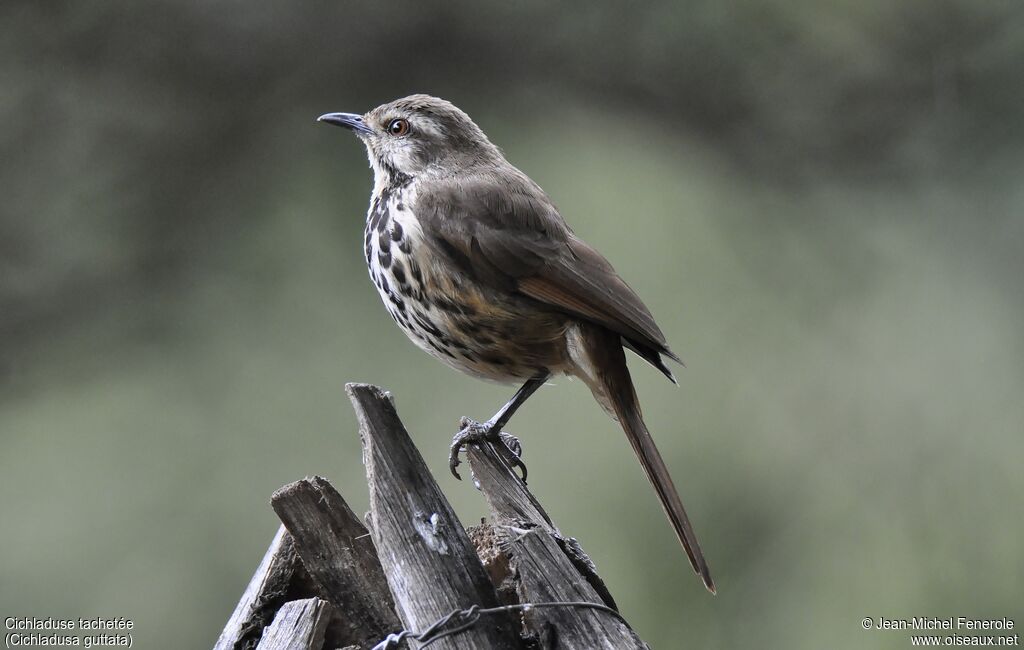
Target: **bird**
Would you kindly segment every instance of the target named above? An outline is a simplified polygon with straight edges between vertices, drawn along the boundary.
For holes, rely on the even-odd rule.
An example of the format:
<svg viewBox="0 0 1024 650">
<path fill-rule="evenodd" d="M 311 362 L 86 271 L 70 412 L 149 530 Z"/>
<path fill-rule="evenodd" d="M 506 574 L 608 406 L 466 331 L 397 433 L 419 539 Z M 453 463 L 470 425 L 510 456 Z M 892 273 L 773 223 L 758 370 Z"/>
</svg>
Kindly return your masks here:
<svg viewBox="0 0 1024 650">
<path fill-rule="evenodd" d="M 602 255 L 573 232 L 545 191 L 510 162 L 466 113 L 447 100 L 418 93 L 380 105 L 364 114 L 336 112 L 319 116 L 317 121 L 350 129 L 365 145 L 374 180 L 364 233 L 363 250 L 370 276 L 392 318 L 415 345 L 452 368 L 485 380 L 522 384 L 510 400 L 484 424 L 464 417 L 450 448 L 449 467 L 458 479 L 459 451 L 470 442 L 503 442 L 494 448 L 511 449 L 510 460 L 524 470 L 517 441 L 502 430 L 517 409 L 552 376 L 561 374 L 582 379 L 604 410 L 618 421 L 649 480 L 696 574 L 711 593 L 717 593 L 708 565 L 669 471 L 644 421 L 624 353 L 627 348 L 676 383 L 667 361 L 680 362 L 645 304 Z"/>
</svg>

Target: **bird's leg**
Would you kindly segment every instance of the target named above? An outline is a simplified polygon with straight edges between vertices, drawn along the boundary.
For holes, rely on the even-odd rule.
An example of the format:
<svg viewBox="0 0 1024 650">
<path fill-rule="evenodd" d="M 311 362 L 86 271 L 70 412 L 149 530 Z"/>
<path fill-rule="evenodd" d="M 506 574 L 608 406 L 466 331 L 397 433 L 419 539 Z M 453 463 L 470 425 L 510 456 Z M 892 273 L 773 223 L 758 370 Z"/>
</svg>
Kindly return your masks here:
<svg viewBox="0 0 1024 650">
<path fill-rule="evenodd" d="M 466 444 L 487 442 L 496 443 L 495 448 L 511 466 L 521 468 L 524 483 L 527 475 L 527 468 L 520 458 L 521 454 L 521 445 L 516 437 L 501 431 L 521 405 L 542 385 L 550 378 L 551 372 L 543 371 L 528 380 L 498 412 L 486 422 L 480 423 L 468 418 L 463 418 L 460 424 L 462 428 L 454 437 L 450 448 L 449 465 L 451 472 L 455 478 L 462 480 L 456 468 L 460 463 L 459 454 Z"/>
</svg>

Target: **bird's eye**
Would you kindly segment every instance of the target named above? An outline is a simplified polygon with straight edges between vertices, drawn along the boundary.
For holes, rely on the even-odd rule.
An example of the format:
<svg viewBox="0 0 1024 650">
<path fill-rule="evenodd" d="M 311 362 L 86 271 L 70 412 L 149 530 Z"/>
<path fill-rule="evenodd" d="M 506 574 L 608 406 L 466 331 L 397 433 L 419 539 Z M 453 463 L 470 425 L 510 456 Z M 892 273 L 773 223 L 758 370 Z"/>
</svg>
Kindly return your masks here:
<svg viewBox="0 0 1024 650">
<path fill-rule="evenodd" d="M 409 132 L 410 126 L 408 120 L 399 118 L 400 119 L 395 119 L 390 122 L 387 129 L 390 134 L 397 137 L 404 136 Z"/>
</svg>

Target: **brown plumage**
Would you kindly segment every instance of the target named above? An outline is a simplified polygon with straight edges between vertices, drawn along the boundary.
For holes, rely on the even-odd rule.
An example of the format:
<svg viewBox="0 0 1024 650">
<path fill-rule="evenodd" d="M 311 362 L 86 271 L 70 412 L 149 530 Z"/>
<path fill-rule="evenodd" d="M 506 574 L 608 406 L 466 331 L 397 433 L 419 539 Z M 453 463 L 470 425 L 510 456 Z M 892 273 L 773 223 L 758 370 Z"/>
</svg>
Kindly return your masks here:
<svg viewBox="0 0 1024 650">
<path fill-rule="evenodd" d="M 562 373 L 582 378 L 602 406 L 618 420 L 660 500 L 693 567 L 710 591 L 716 591 L 708 567 L 668 471 L 643 421 L 622 348 L 628 347 L 674 381 L 665 359 L 679 361 L 645 305 L 602 255 L 574 235 L 544 191 L 508 161 L 466 114 L 446 101 L 416 94 L 376 108 L 365 115 L 335 113 L 319 118 L 352 129 L 366 144 L 375 179 L 364 244 L 370 274 L 393 317 L 414 343 L 450 366 L 479 377 L 502 381 L 527 381 L 514 398 L 492 420 L 456 435 L 451 466 L 454 474 L 459 446 L 477 436 L 494 437 L 521 403 L 552 374 Z"/>
</svg>

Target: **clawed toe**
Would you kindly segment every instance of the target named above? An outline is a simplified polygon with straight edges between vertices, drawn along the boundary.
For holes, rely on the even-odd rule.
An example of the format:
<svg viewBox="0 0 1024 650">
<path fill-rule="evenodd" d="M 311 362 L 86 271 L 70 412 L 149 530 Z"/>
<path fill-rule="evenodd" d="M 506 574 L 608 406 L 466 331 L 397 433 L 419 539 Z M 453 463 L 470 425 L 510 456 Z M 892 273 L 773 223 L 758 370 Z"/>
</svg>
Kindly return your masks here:
<svg viewBox="0 0 1024 650">
<path fill-rule="evenodd" d="M 518 458 L 522 458 L 522 446 L 520 440 L 516 437 L 506 432 L 500 432 L 499 435 L 501 440 L 508 449 Z"/>
<path fill-rule="evenodd" d="M 485 441 L 490 434 L 488 428 L 469 418 L 463 417 L 460 422 L 460 431 L 454 435 L 450 448 L 449 459 L 449 470 L 456 479 L 461 480 L 461 476 L 458 472 L 457 468 L 461 463 L 459 455 L 463 447 L 472 443 L 479 443 Z"/>
<path fill-rule="evenodd" d="M 461 463 L 459 455 L 464 446 L 472 444 L 492 443 L 494 449 L 511 467 L 520 469 L 522 473 L 522 479 L 525 483 L 528 469 L 521 459 L 522 451 L 522 446 L 518 438 L 505 432 L 495 431 L 490 423 L 480 423 L 465 417 L 460 422 L 461 429 L 454 437 L 450 447 L 449 462 L 449 470 L 456 479 L 462 480 L 457 468 Z"/>
<path fill-rule="evenodd" d="M 502 444 L 494 445 L 499 453 L 512 468 L 518 468 L 521 472 L 521 480 L 526 483 L 528 470 L 526 465 L 522 460 L 522 446 L 520 440 L 516 437 L 506 432 L 500 432 L 500 440 Z"/>
</svg>

